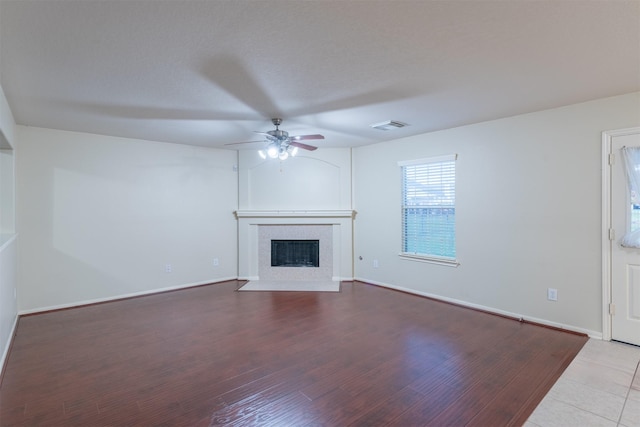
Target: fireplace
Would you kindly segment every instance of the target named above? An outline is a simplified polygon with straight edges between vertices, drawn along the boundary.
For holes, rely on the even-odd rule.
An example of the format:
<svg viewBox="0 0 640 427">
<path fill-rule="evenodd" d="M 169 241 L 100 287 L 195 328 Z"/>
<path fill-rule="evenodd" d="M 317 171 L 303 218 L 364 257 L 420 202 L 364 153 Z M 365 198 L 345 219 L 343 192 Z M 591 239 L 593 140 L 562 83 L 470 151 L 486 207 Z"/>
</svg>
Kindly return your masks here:
<svg viewBox="0 0 640 427">
<path fill-rule="evenodd" d="M 239 224 L 239 278 L 246 280 L 305 280 L 314 281 L 333 280 L 352 280 L 352 223 L 356 211 L 346 210 L 342 211 L 235 211 Z M 291 266 L 272 266 L 272 240 L 309 241 L 318 241 L 318 267 L 303 268 Z"/>
<path fill-rule="evenodd" d="M 258 226 L 258 271 L 260 280 L 332 280 L 333 274 L 333 235 L 331 225 L 321 224 L 264 224 Z M 314 250 L 315 242 L 317 242 L 317 267 L 301 267 L 302 264 L 315 263 L 315 259 L 304 259 L 308 258 L 315 258 Z M 281 255 L 289 260 L 283 260 L 286 265 L 274 266 L 274 256 L 278 259 Z M 309 253 L 301 253 L 301 249 L 306 251 Z"/>
<path fill-rule="evenodd" d="M 319 240 L 283 240 L 275 239 L 271 241 L 271 267 L 319 267 Z"/>
</svg>

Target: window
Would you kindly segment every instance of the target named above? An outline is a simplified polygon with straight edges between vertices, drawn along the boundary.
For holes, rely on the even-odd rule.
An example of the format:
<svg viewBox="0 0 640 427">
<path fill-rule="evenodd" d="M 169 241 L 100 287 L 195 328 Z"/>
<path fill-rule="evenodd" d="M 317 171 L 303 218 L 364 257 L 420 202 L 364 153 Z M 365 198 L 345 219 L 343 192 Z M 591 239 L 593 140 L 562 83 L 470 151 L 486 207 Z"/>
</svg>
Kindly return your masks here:
<svg viewBox="0 0 640 427">
<path fill-rule="evenodd" d="M 450 155 L 418 160 L 398 162 L 402 172 L 402 246 L 401 255 L 448 264 L 457 264 L 456 259 L 455 230 L 455 165 L 456 155 Z"/>
<path fill-rule="evenodd" d="M 624 161 L 628 184 L 629 195 L 628 199 L 629 217 L 627 229 L 621 243 L 623 247 L 636 248 L 640 248 L 640 201 L 638 197 L 640 193 L 640 147 L 625 147 L 622 147 L 622 156 Z"/>
</svg>

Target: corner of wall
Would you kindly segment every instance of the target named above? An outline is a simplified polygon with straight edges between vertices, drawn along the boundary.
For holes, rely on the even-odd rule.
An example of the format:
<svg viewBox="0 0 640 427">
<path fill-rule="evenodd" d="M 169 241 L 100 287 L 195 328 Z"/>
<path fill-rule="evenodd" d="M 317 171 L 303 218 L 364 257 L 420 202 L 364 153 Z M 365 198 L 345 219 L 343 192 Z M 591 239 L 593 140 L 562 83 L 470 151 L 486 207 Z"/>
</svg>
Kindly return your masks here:
<svg viewBox="0 0 640 427">
<path fill-rule="evenodd" d="M 15 213 L 15 159 L 13 153 L 15 146 L 15 122 L 3 90 L 0 86 L 0 356 L 0 371 L 2 370 L 6 361 L 17 322 L 17 287 L 16 272 L 17 260 L 16 256 Z"/>
</svg>

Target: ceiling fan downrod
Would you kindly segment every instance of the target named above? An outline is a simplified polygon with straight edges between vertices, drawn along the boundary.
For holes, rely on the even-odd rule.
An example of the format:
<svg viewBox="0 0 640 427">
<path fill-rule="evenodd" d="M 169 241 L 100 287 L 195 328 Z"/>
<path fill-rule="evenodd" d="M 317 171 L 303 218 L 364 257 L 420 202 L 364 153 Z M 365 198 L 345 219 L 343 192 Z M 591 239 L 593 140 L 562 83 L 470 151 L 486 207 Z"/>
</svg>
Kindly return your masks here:
<svg viewBox="0 0 640 427">
<path fill-rule="evenodd" d="M 276 126 L 276 129 L 272 131 L 267 132 L 267 133 L 275 138 L 281 143 L 287 143 L 288 141 L 289 136 L 288 132 L 279 130 L 279 126 L 282 122 L 282 118 L 273 118 L 271 119 L 272 123 Z"/>
</svg>

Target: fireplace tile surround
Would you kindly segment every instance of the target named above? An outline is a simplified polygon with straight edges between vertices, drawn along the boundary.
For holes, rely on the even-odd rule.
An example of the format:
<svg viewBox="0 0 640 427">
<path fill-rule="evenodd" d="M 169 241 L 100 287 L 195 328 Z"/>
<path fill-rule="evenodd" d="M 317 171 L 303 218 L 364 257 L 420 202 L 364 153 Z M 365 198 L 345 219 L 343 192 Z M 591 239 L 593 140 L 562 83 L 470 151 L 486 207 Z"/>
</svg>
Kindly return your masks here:
<svg viewBox="0 0 640 427">
<path fill-rule="evenodd" d="M 288 225 L 284 224 L 276 225 L 269 225 L 263 224 L 258 227 L 258 271 L 260 280 L 332 280 L 333 271 L 332 244 L 332 234 L 331 225 L 326 224 L 312 225 Z M 271 241 L 279 239 L 309 239 L 320 240 L 320 259 L 318 268 L 276 267 L 271 267 Z"/>
<path fill-rule="evenodd" d="M 238 277 L 242 280 L 332 280 L 353 280 L 353 248 L 352 238 L 353 222 L 356 212 L 352 210 L 306 210 L 272 211 L 239 210 L 234 213 L 238 219 L 239 253 L 239 266 Z M 270 267 L 270 239 L 320 239 L 320 268 Z"/>
</svg>

